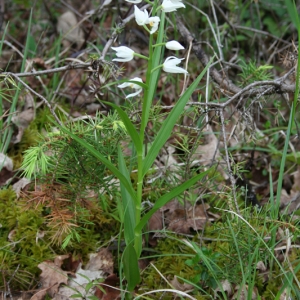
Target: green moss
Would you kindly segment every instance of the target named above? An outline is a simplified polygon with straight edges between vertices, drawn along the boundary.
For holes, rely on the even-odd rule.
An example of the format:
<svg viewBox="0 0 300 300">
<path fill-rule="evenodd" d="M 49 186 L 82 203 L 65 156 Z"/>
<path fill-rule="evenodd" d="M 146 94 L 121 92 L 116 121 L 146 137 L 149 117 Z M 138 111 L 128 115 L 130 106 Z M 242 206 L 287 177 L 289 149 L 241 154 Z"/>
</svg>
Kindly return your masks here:
<svg viewBox="0 0 300 300">
<path fill-rule="evenodd" d="M 47 259 L 53 258 L 54 254 L 50 250 L 47 244 L 42 240 L 36 240 L 37 233 L 45 229 L 44 222 L 41 213 L 41 208 L 37 207 L 31 210 L 25 210 L 21 201 L 17 199 L 14 191 L 10 188 L 0 190 L 0 222 L 2 226 L 0 229 L 0 245 L 2 246 L 0 249 L 0 269 L 5 271 L 5 276 L 0 278 L 0 289 L 4 287 L 4 280 L 9 281 L 12 277 L 11 288 L 24 289 L 24 288 L 29 289 L 28 281 L 25 277 L 37 278 L 40 271 L 37 267 L 37 264 Z M 12 276 L 17 268 L 19 270 Z"/>
<path fill-rule="evenodd" d="M 197 278 L 199 274 L 201 275 L 204 269 L 203 265 L 197 264 L 191 265 L 186 262 L 195 256 L 195 252 L 180 241 L 175 234 L 163 239 L 159 239 L 156 249 L 160 254 L 153 263 L 159 271 L 168 281 L 172 281 L 175 276 L 179 276 L 193 282 L 193 278 Z M 142 282 L 140 291 L 149 291 L 157 289 L 163 289 L 170 288 L 169 286 L 159 273 L 150 265 L 142 274 Z M 157 293 L 152 295 L 151 294 L 151 299 L 159 299 L 161 296 L 164 299 L 174 299 L 174 294 L 165 294 Z M 203 295 L 200 290 L 195 289 L 192 295 L 197 299 L 210 299 Z M 198 285 L 201 286 L 201 282 L 194 282 Z"/>
</svg>

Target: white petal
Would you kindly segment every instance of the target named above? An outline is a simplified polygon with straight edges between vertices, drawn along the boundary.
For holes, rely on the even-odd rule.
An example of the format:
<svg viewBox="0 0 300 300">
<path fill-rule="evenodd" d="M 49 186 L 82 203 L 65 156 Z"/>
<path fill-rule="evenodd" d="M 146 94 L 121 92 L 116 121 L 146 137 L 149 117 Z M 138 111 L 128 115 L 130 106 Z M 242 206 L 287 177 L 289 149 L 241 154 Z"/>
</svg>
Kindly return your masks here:
<svg viewBox="0 0 300 300">
<path fill-rule="evenodd" d="M 137 81 L 143 83 L 142 79 L 138 77 L 136 77 L 132 79 L 129 80 L 132 81 Z"/>
<path fill-rule="evenodd" d="M 136 96 L 137 95 L 142 92 L 142 87 L 139 91 L 138 89 L 135 93 L 130 94 L 126 96 L 126 99 L 132 97 Z"/>
<path fill-rule="evenodd" d="M 178 42 L 174 40 L 172 41 L 170 41 L 166 43 L 166 48 L 172 50 L 181 50 L 185 48 Z"/>
<path fill-rule="evenodd" d="M 116 50 L 116 56 L 119 57 L 112 60 L 114 61 L 124 62 L 131 61 L 133 59 L 134 55 L 134 51 L 129 48 L 125 46 L 121 46 L 119 47 L 111 47 L 115 52 Z"/>
<path fill-rule="evenodd" d="M 117 87 L 121 88 L 124 88 L 129 87 L 137 91 L 133 93 L 126 96 L 126 98 L 134 97 L 135 96 L 142 92 L 142 90 L 143 88 L 137 84 L 136 84 L 131 81 L 135 81 L 143 83 L 142 79 L 138 77 L 136 77 L 134 78 L 129 80 L 129 81 L 122 84 Z"/>
<path fill-rule="evenodd" d="M 129 86 L 129 83 L 128 82 L 124 82 L 123 84 L 116 86 L 119 88 L 125 88 Z"/>
<path fill-rule="evenodd" d="M 177 58 L 173 56 L 170 57 L 168 57 L 163 64 L 163 69 L 165 72 L 172 73 L 183 73 L 187 74 L 188 72 L 184 69 L 180 67 L 175 66 L 180 63 L 182 59 Z"/>
<path fill-rule="evenodd" d="M 178 1 L 164 0 L 161 6 L 162 6 L 162 10 L 165 12 L 171 12 L 175 11 L 179 8 L 185 8 L 185 6 L 182 2 Z"/>
<path fill-rule="evenodd" d="M 147 24 L 149 16 L 147 11 L 145 8 L 144 12 L 142 11 L 135 5 L 134 8 L 135 19 L 138 25 L 142 26 L 146 24 Z"/>
<path fill-rule="evenodd" d="M 124 0 L 130 3 L 137 4 L 141 3 L 143 1 L 141 0 Z"/>
<path fill-rule="evenodd" d="M 155 33 L 157 30 L 159 25 L 160 19 L 160 18 L 156 16 L 154 17 L 150 17 L 148 20 L 147 24 L 149 24 L 151 28 L 150 33 L 151 34 Z"/>
</svg>

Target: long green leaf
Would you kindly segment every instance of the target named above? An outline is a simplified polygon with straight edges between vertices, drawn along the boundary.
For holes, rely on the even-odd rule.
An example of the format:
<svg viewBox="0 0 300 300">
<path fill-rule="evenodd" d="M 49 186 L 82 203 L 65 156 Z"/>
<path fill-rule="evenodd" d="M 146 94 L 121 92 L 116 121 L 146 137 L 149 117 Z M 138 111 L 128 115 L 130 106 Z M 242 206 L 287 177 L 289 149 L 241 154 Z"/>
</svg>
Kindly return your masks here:
<svg viewBox="0 0 300 300">
<path fill-rule="evenodd" d="M 138 258 L 134 248 L 132 244 L 130 244 L 126 246 L 126 247 L 123 254 L 123 262 L 124 274 L 127 281 L 128 285 L 127 287 L 128 291 L 132 291 L 135 287 L 140 281 L 140 276 L 138 262 Z"/>
<path fill-rule="evenodd" d="M 173 189 L 173 190 L 159 198 L 155 203 L 153 207 L 141 220 L 137 225 L 135 230 L 136 234 L 140 233 L 150 218 L 157 210 L 163 206 L 168 202 L 189 188 L 198 181 L 202 179 L 205 175 L 207 175 L 210 170 L 211 169 L 208 170 L 203 172 L 190 179 L 179 186 Z"/>
<path fill-rule="evenodd" d="M 127 190 L 121 182 L 121 192 L 123 209 L 124 221 L 124 233 L 126 245 L 128 245 L 134 241 L 135 236 L 135 232 L 134 232 L 136 224 L 135 219 L 135 203 L 130 195 Z M 130 180 L 130 176 L 128 171 L 126 167 L 126 165 L 122 151 L 119 145 L 118 150 L 118 159 L 119 169 L 120 171 L 129 182 Z"/>
<path fill-rule="evenodd" d="M 105 165 L 120 181 L 134 200 L 135 201 L 137 201 L 135 192 L 131 184 L 123 174 L 107 159 L 92 146 L 85 141 L 75 135 L 65 128 L 64 127 L 60 127 L 62 131 L 66 133 L 73 139 L 85 148 L 95 157 Z"/>
<path fill-rule="evenodd" d="M 125 112 L 118 106 L 112 103 L 108 102 L 104 102 L 104 103 L 113 107 L 117 111 L 127 130 L 127 131 L 131 138 L 135 146 L 138 155 L 142 153 L 142 143 L 140 139 L 139 135 L 136 129 L 131 121 Z"/>
<path fill-rule="evenodd" d="M 299 23 L 299 19 L 298 15 L 297 8 L 294 1 L 290 0 L 285 0 L 286 7 L 288 11 L 290 17 L 295 27 L 298 29 L 300 25 Z"/>
<path fill-rule="evenodd" d="M 164 122 L 155 139 L 147 155 L 144 160 L 143 173 L 143 177 L 145 175 L 152 165 L 158 154 L 160 150 L 170 136 L 173 129 L 179 117 L 182 113 L 186 104 L 193 92 L 197 87 L 200 81 L 206 72 L 213 59 L 213 57 L 205 68 L 197 78 L 189 87 L 185 92 L 180 98 Z"/>
</svg>

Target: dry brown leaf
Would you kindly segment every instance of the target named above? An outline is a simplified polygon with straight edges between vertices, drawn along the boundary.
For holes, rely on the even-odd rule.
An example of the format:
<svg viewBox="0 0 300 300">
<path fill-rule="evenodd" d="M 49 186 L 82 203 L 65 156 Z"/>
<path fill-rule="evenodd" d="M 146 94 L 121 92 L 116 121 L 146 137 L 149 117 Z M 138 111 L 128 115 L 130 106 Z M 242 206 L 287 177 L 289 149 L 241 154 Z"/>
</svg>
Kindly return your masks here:
<svg viewBox="0 0 300 300">
<path fill-rule="evenodd" d="M 227 279 L 222 281 L 221 280 L 222 288 L 222 289 L 221 291 L 221 288 L 219 286 L 215 289 L 214 294 L 215 292 L 215 299 L 217 299 L 217 293 L 222 291 L 222 290 L 227 294 L 227 296 L 231 296 L 233 292 L 233 289 L 231 284 Z"/>
<path fill-rule="evenodd" d="M 197 164 L 200 162 L 201 165 L 208 166 L 217 162 L 218 164 L 218 171 L 221 173 L 226 181 L 229 177 L 224 170 L 220 165 L 221 164 L 225 164 L 225 162 L 222 158 L 219 151 L 219 145 L 218 140 L 213 131 L 210 125 L 208 125 L 203 129 L 203 133 L 204 135 L 206 140 L 206 144 L 204 145 L 200 145 L 196 148 L 195 152 L 192 156 L 191 158 L 192 162 L 196 162 L 191 164 Z"/>
<path fill-rule="evenodd" d="M 20 180 L 15 183 L 14 183 L 12 187 L 15 192 L 17 196 L 18 199 L 20 196 L 21 190 L 25 188 L 25 187 L 32 181 L 26 178 L 21 178 Z M 1 173 L 0 176 L 1 178 Z"/>
<path fill-rule="evenodd" d="M 96 271 L 100 270 L 104 272 L 109 274 L 113 274 L 114 264 L 113 260 L 113 256 L 110 251 L 107 248 L 103 248 L 97 253 L 90 254 L 89 262 L 87 264 L 85 268 L 85 270 Z"/>
<path fill-rule="evenodd" d="M 58 18 L 57 27 L 57 31 L 62 33 L 64 41 L 68 41 L 70 43 L 76 43 L 79 49 L 82 45 L 84 41 L 84 34 L 77 21 L 76 17 L 74 13 L 70 11 L 67 11 Z"/>
<path fill-rule="evenodd" d="M 232 298 L 230 299 L 243 300 L 247 300 L 248 298 L 248 286 L 246 285 L 244 285 L 239 294 L 240 287 L 241 286 L 236 286 L 235 291 L 236 291 Z M 251 300 L 256 300 L 257 298 L 258 292 L 256 287 L 254 287 L 251 296 Z M 239 298 L 238 296 L 239 295 Z"/>
<path fill-rule="evenodd" d="M 18 130 L 18 131 L 17 135 L 12 138 L 12 143 L 16 144 L 20 142 L 22 138 L 24 131 L 34 119 L 35 117 L 35 110 L 34 99 L 30 92 L 26 90 L 24 95 L 21 100 L 24 101 L 24 105 L 21 112 L 20 111 L 15 115 L 12 118 L 12 122 L 17 126 Z"/>
<path fill-rule="evenodd" d="M 8 156 L 3 153 L 0 153 L 0 167 L 2 168 L 6 168 L 7 170 L 12 171 L 13 169 L 13 161 Z"/>
<path fill-rule="evenodd" d="M 167 169 L 172 172 L 172 176 L 176 178 L 176 180 L 180 180 L 182 179 L 180 175 L 179 174 L 180 167 L 178 166 L 178 162 L 175 157 L 174 155 L 175 151 L 176 151 L 174 146 L 170 145 L 166 148 L 163 148 L 161 152 L 162 152 L 160 156 L 159 155 L 159 160 L 162 164 L 163 163 L 165 169 Z"/>
<path fill-rule="evenodd" d="M 54 262 L 46 261 L 37 266 L 42 270 L 41 276 L 40 274 L 42 284 L 42 288 L 37 293 L 32 296 L 31 300 L 42 300 L 48 293 L 52 298 L 56 295 L 61 284 L 67 284 L 68 280 L 68 276 L 67 272 L 63 271 L 61 268 L 62 262 L 70 256 L 68 255 L 64 255 L 55 257 Z"/>
<path fill-rule="evenodd" d="M 256 269 L 260 272 L 258 272 L 260 277 L 262 278 L 263 283 L 267 282 L 269 278 L 269 271 L 268 271 L 266 266 L 265 265 L 262 261 L 259 261 L 256 266 Z"/>
<path fill-rule="evenodd" d="M 151 231 L 155 231 L 162 230 L 163 228 L 163 222 L 162 217 L 163 219 L 162 212 L 159 210 L 157 210 L 151 217 L 148 222 L 148 230 Z"/>
<path fill-rule="evenodd" d="M 100 284 L 101 288 L 106 292 L 104 293 L 103 294 L 102 290 L 96 287 L 95 296 L 102 300 L 115 300 L 120 299 L 120 291 L 114 287 L 118 286 L 120 280 L 115 274 L 111 274 L 113 275 L 108 276 L 103 283 Z"/>
<path fill-rule="evenodd" d="M 192 232 L 190 231 L 195 231 L 200 230 L 204 228 L 205 224 L 217 219 L 217 215 L 213 214 L 212 215 L 208 212 L 209 206 L 208 204 L 203 204 L 205 205 L 199 204 L 193 206 L 189 203 L 186 204 L 186 210 L 177 200 L 173 200 L 168 203 L 160 209 L 164 212 L 164 214 L 166 227 L 170 230 L 178 233 L 182 233 L 187 234 Z"/>
<path fill-rule="evenodd" d="M 173 280 L 170 281 L 171 285 L 175 288 L 174 289 L 185 292 L 189 291 L 193 291 L 194 287 L 194 286 L 190 284 L 183 282 L 185 283 L 180 283 L 178 280 L 177 276 L 174 276 Z"/>
<path fill-rule="evenodd" d="M 85 288 L 88 283 L 94 281 L 94 280 L 103 278 L 104 273 L 113 274 L 113 257 L 107 248 L 103 248 L 97 253 L 90 254 L 90 258 L 84 270 L 82 269 L 80 264 L 75 274 L 75 278 L 70 278 L 67 286 L 60 287 L 58 293 L 54 299 L 57 300 L 61 300 L 73 298 L 74 299 L 82 299 L 72 297 L 76 291 L 86 298 L 95 294 L 96 288 L 94 287 L 87 291 Z"/>
<path fill-rule="evenodd" d="M 67 286 L 64 286 L 60 287 L 58 292 L 52 300 L 59 300 L 70 299 L 70 298 L 79 300 L 83 298 L 86 299 L 90 296 L 94 295 L 95 289 L 95 287 L 93 287 L 88 290 L 85 289 L 86 285 L 90 282 L 94 281 L 94 280 L 103 278 L 104 271 L 96 271 L 86 270 L 82 269 L 80 264 L 80 266 L 75 274 L 75 278 L 70 278 Z M 82 297 L 75 298 L 71 296 L 75 294 L 78 293 L 82 295 Z"/>
<path fill-rule="evenodd" d="M 265 272 L 267 269 L 263 261 L 259 261 L 258 263 L 257 261 L 256 269 L 262 272 Z"/>
<path fill-rule="evenodd" d="M 0 186 L 2 186 L 6 184 L 8 180 L 12 178 L 15 172 L 13 170 L 13 162 L 9 157 L 2 153 L 0 153 Z"/>
</svg>

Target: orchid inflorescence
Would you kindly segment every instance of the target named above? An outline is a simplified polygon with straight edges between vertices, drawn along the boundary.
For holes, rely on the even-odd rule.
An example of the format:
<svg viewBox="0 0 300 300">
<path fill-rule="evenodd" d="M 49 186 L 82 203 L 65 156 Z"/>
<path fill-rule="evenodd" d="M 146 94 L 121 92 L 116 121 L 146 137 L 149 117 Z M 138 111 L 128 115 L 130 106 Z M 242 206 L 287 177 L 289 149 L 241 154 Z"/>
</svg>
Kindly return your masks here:
<svg viewBox="0 0 300 300">
<path fill-rule="evenodd" d="M 135 19 L 138 25 L 143 27 L 152 35 L 158 30 L 160 22 L 161 21 L 159 16 L 153 16 L 149 17 L 149 13 L 145 8 L 143 12 L 135 5 L 134 5 L 134 11 Z M 111 47 L 116 53 L 117 58 L 113 59 L 113 61 L 122 62 L 128 62 L 132 60 L 135 56 L 143 58 L 149 60 L 149 58 L 134 52 L 133 50 L 125 46 L 118 47 Z M 177 66 L 184 58 L 180 59 L 173 56 L 170 56 L 165 59 L 164 63 L 156 67 L 153 71 L 158 68 L 162 68 L 164 72 L 173 73 L 180 73 L 187 74 L 188 72 L 184 69 Z M 160 10 L 164 13 L 176 11 L 179 8 L 184 8 L 185 6 L 182 2 L 182 0 L 163 0 L 160 6 L 156 10 L 156 11 Z M 126 98 L 134 97 L 142 92 L 143 87 L 131 81 L 143 83 L 142 79 L 138 77 L 133 78 L 129 80 L 129 81 L 118 86 L 120 88 L 130 87 L 136 91 L 135 93 L 129 94 Z M 173 40 L 162 44 L 153 45 L 153 47 L 164 45 L 167 49 L 175 51 L 185 49 L 179 42 Z M 135 4 L 141 3 L 143 0 L 124 0 L 126 1 Z M 147 25 L 150 27 L 149 29 Z"/>
</svg>

